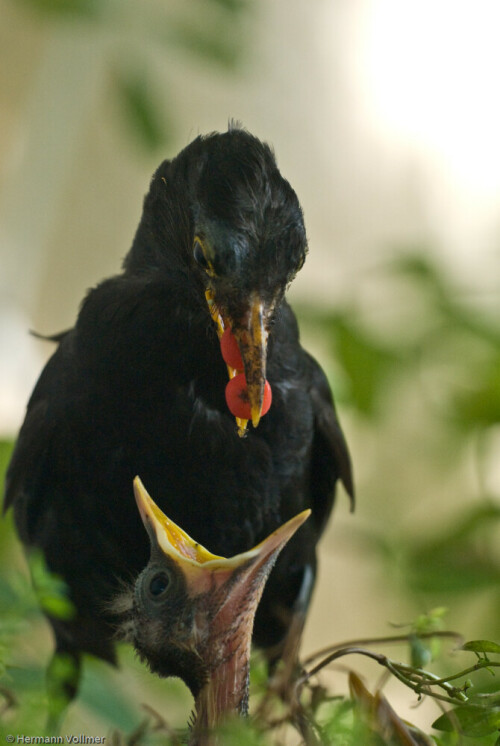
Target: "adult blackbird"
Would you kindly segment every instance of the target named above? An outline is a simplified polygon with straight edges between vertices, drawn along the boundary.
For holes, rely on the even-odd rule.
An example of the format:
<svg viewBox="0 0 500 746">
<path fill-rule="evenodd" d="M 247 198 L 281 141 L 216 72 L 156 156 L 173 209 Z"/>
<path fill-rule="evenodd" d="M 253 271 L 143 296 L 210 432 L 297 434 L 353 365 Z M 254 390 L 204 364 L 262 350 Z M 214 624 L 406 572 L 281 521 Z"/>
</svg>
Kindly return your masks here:
<svg viewBox="0 0 500 746">
<path fill-rule="evenodd" d="M 327 380 L 317 363 L 300 345 L 296 319 L 285 298 L 285 290 L 303 264 L 307 249 L 303 216 L 296 194 L 279 172 L 271 149 L 244 130 L 232 125 L 226 133 L 198 137 L 171 161 L 164 161 L 153 176 L 137 232 L 121 273 L 100 283 L 85 296 L 74 328 L 53 338 L 59 343 L 34 389 L 7 474 L 5 506 L 13 506 L 18 533 L 28 549 L 42 548 L 50 570 L 64 577 L 77 612 L 73 619 L 51 618 L 57 653 L 72 657 L 78 669 L 82 652 L 114 663 L 114 620 L 107 603 L 123 582 L 138 576 L 148 562 L 149 546 L 132 497 L 132 479 L 139 474 L 163 511 L 215 554 L 230 557 L 249 549 L 299 512 L 309 507 L 313 514 L 283 550 L 268 581 L 255 621 L 254 642 L 266 650 L 271 661 L 295 649 L 316 575 L 316 545 L 331 511 L 336 481 L 340 479 L 352 500 L 353 491 L 348 451 L 337 420 Z M 235 367 L 224 363 L 218 336 L 228 326 L 240 352 L 244 378 L 236 399 L 237 425 L 226 404 L 225 391 Z M 273 395 L 269 412 L 260 419 L 267 381 Z"/>
</svg>

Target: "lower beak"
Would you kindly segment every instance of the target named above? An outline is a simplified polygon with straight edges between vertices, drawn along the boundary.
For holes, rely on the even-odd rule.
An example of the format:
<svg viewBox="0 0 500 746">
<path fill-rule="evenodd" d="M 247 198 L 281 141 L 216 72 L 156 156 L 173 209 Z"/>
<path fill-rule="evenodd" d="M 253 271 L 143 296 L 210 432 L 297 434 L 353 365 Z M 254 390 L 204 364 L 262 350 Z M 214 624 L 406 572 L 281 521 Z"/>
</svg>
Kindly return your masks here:
<svg viewBox="0 0 500 746">
<path fill-rule="evenodd" d="M 233 325 L 232 329 L 239 346 L 244 365 L 252 423 L 255 428 L 260 420 L 264 396 L 264 391 L 266 376 L 267 340 L 268 334 L 266 328 L 266 307 L 260 298 L 254 294 L 251 299 L 249 308 L 242 321 Z"/>
</svg>

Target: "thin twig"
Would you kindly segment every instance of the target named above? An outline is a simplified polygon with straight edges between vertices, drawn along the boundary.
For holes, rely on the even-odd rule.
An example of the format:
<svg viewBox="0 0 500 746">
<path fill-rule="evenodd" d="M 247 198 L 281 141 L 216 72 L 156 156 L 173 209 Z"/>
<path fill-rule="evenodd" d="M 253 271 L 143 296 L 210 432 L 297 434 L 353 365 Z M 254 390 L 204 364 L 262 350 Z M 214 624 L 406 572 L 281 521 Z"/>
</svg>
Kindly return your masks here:
<svg viewBox="0 0 500 746">
<path fill-rule="evenodd" d="M 325 647 L 311 654 L 303 661 L 303 665 L 306 666 L 318 658 L 332 653 L 343 648 L 385 644 L 398 644 L 404 642 L 409 642 L 410 634 L 398 635 L 382 637 L 353 639 Z M 454 639 L 457 643 L 457 647 L 463 645 L 465 638 L 460 633 L 453 631 L 436 631 L 417 634 L 412 634 L 420 639 L 428 639 L 437 638 Z"/>
<path fill-rule="evenodd" d="M 432 673 L 406 664 L 393 661 L 383 654 L 354 645 L 338 649 L 336 645 L 335 650 L 309 671 L 300 676 L 296 683 L 297 699 L 300 694 L 300 690 L 309 679 L 332 662 L 347 655 L 358 654 L 371 659 L 383 666 L 402 683 L 412 690 L 420 697 L 426 695 L 451 704 L 465 703 L 470 701 L 463 688 L 455 687 L 448 682 L 463 677 L 470 673 L 485 668 L 496 666 L 500 667 L 500 662 L 492 662 L 488 660 L 482 659 L 473 666 L 446 678 L 441 678 Z M 439 686 L 447 694 L 441 694 L 430 688 Z M 429 637 L 435 636 L 429 633 Z"/>
</svg>

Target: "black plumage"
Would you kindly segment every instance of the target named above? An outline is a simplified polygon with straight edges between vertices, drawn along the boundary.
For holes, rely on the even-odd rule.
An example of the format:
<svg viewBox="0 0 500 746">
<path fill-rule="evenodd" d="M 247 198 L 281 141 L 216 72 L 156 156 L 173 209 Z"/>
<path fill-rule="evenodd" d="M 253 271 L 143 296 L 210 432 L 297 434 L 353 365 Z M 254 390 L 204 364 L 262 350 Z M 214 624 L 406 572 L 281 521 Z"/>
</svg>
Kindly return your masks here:
<svg viewBox="0 0 500 746">
<path fill-rule="evenodd" d="M 233 127 L 226 133 L 198 137 L 173 160 L 162 163 L 153 177 L 137 232 L 121 273 L 100 283 L 84 298 L 75 327 L 61 337 L 34 390 L 7 475 L 5 506 L 13 505 L 18 533 L 27 548 L 41 547 L 50 569 L 65 578 L 78 613 L 73 620 L 52 619 L 58 652 L 68 652 L 77 660 L 84 651 L 114 662 L 113 619 L 106 604 L 121 584 L 137 577 L 149 560 L 149 544 L 132 499 L 132 480 L 138 473 L 162 510 L 213 552 L 227 557 L 249 549 L 298 512 L 310 506 L 313 515 L 283 550 L 269 579 L 255 621 L 254 642 L 279 658 L 293 617 L 306 611 L 316 570 L 316 545 L 331 511 L 336 480 L 341 479 L 349 495 L 353 495 L 350 462 L 326 378 L 315 360 L 300 346 L 296 320 L 283 294 L 304 261 L 307 248 L 302 212 L 294 190 L 280 174 L 271 149 L 244 130 Z M 225 322 L 230 323 L 242 350 L 255 428 L 249 425 L 246 436 L 241 438 L 223 397 L 228 375 L 205 296 L 208 288 Z M 259 421 L 263 379 L 270 381 L 274 398 L 269 413 Z M 250 315 L 258 305 L 258 318 Z"/>
</svg>

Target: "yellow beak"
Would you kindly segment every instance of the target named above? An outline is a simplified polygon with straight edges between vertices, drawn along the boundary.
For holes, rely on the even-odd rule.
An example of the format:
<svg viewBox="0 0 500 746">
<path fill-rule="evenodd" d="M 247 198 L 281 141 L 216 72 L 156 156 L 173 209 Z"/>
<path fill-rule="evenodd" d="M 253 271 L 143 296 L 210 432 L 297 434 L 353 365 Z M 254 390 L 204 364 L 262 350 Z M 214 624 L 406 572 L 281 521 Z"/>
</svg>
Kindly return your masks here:
<svg viewBox="0 0 500 746">
<path fill-rule="evenodd" d="M 134 493 L 141 517 L 150 537 L 151 544 L 176 562 L 185 576 L 191 595 L 203 592 L 211 585 L 221 586 L 230 576 L 249 570 L 254 574 L 265 565 L 269 565 L 260 589 L 259 598 L 264 586 L 266 578 L 280 551 L 310 514 L 311 510 L 305 510 L 284 524 L 253 548 L 243 553 L 227 558 L 212 553 L 193 539 L 181 528 L 164 514 L 149 495 L 140 479 L 136 477 L 134 481 Z"/>
<path fill-rule="evenodd" d="M 267 340 L 268 335 L 265 325 L 266 314 L 264 305 L 260 298 L 254 295 L 251 299 L 250 305 L 241 325 L 237 324 L 233 325 L 233 332 L 239 346 L 244 363 L 251 414 L 252 423 L 254 428 L 258 426 L 260 420 L 264 395 L 264 389 L 266 378 Z"/>
</svg>

